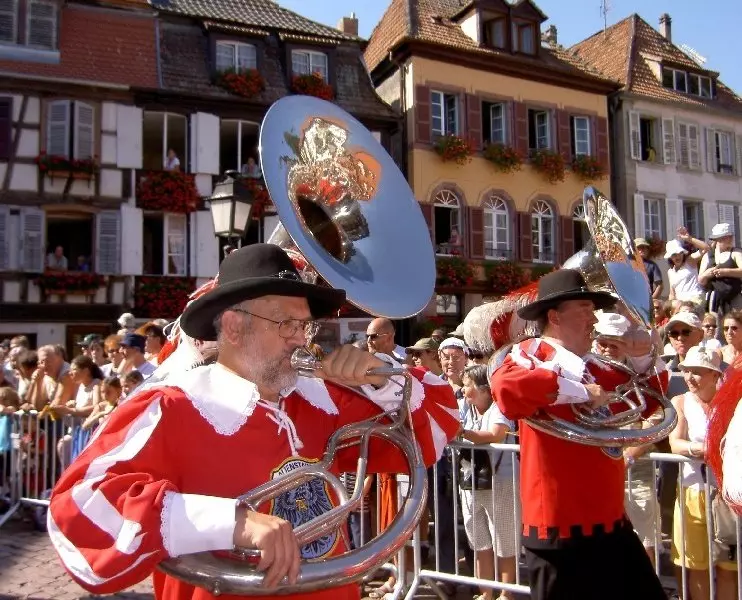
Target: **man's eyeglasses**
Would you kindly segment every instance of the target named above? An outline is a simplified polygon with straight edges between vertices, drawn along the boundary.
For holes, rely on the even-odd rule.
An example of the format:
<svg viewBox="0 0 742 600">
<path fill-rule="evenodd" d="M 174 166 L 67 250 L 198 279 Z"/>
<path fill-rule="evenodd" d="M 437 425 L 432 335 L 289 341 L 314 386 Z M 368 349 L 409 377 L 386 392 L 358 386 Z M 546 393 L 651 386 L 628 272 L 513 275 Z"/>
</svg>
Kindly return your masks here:
<svg viewBox="0 0 742 600">
<path fill-rule="evenodd" d="M 278 325 L 278 333 L 281 338 L 288 339 L 293 337 L 299 332 L 303 330 L 304 335 L 307 340 L 311 340 L 318 332 L 320 328 L 320 324 L 314 320 L 286 319 L 278 321 L 262 316 L 240 308 L 231 308 L 230 311 L 247 314 Z"/>
<path fill-rule="evenodd" d="M 675 339 L 679 338 L 681 336 L 686 337 L 690 336 L 692 330 L 688 329 L 682 329 L 680 330 L 673 330 L 668 333 L 668 337 Z"/>
<path fill-rule="evenodd" d="M 368 341 L 372 341 L 377 339 L 377 338 L 389 335 L 389 333 L 369 333 L 371 334 L 366 334 L 366 338 Z"/>
</svg>

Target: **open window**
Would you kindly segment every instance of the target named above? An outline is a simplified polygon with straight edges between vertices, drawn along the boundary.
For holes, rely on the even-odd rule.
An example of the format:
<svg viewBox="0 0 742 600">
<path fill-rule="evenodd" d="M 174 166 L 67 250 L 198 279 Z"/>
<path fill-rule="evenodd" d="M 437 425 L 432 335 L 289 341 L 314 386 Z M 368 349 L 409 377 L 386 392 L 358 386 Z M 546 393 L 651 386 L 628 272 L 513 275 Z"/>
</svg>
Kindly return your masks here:
<svg viewBox="0 0 742 600">
<path fill-rule="evenodd" d="M 533 151 L 552 148 L 551 121 L 551 115 L 550 111 L 541 109 L 528 109 L 528 124 L 529 150 Z"/>
<path fill-rule="evenodd" d="M 185 215 L 168 213 L 162 214 L 145 213 L 143 220 L 143 271 L 145 275 L 164 275 L 183 276 L 187 275 L 187 219 Z"/>
<path fill-rule="evenodd" d="M 461 120 L 460 116 L 459 97 L 454 94 L 445 93 L 440 91 L 431 91 L 431 111 L 432 131 L 434 138 L 438 136 L 454 135 L 458 135 L 460 131 L 460 124 Z"/>
<path fill-rule="evenodd" d="M 259 124 L 253 122 L 236 120 L 222 120 L 220 124 L 220 173 L 229 170 L 237 170 L 246 175 L 252 174 L 259 177 L 259 157 L 258 152 L 259 130 Z M 252 167 L 253 162 L 257 170 Z"/>
<path fill-rule="evenodd" d="M 531 55 L 536 54 L 536 28 L 535 23 L 517 20 L 513 20 L 512 25 L 512 46 L 513 52 L 518 52 Z"/>
<path fill-rule="evenodd" d="M 188 157 L 188 128 L 186 116 L 177 114 L 164 112 L 145 111 L 143 115 L 143 168 L 147 170 L 163 170 L 167 162 L 167 156 L 169 149 L 173 150 L 180 164 L 180 171 L 187 171 Z"/>
<path fill-rule="evenodd" d="M 701 239 L 703 238 L 702 216 L 702 204 L 698 202 L 683 202 L 683 223 L 691 236 Z"/>
<path fill-rule="evenodd" d="M 572 216 L 573 235 L 574 245 L 574 251 L 578 252 L 583 249 L 590 240 L 590 233 L 586 222 L 584 206 L 582 202 L 579 202 L 575 207 Z"/>
<path fill-rule="evenodd" d="M 482 102 L 482 131 L 485 144 L 507 144 L 508 140 L 508 126 L 507 128 L 508 115 L 507 104 L 504 102 L 490 103 L 492 102 Z"/>
<path fill-rule="evenodd" d="M 444 256 L 459 255 L 463 254 L 463 241 L 461 217 L 461 202 L 458 196 L 451 190 L 445 189 L 438 192 L 434 198 L 434 229 L 436 253 Z"/>
<path fill-rule="evenodd" d="M 591 135 L 590 126 L 590 121 L 589 117 L 583 116 L 570 116 L 571 150 L 572 156 L 590 156 L 591 152 L 591 148 L 590 139 Z"/>
<path fill-rule="evenodd" d="M 503 15 L 499 17 L 489 19 L 484 22 L 484 41 L 486 45 L 494 48 L 503 49 L 507 48 L 507 17 Z"/>
</svg>

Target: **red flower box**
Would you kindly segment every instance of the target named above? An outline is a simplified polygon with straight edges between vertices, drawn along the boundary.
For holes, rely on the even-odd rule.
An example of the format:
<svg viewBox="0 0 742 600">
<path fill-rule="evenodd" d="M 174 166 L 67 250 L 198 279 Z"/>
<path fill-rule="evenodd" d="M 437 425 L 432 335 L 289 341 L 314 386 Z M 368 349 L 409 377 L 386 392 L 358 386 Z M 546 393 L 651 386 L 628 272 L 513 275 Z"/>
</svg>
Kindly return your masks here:
<svg viewBox="0 0 742 600">
<path fill-rule="evenodd" d="M 194 175 L 176 171 L 150 171 L 139 181 L 136 192 L 137 206 L 142 209 L 178 213 L 188 213 L 197 210 L 200 199 L 196 188 Z"/>
<path fill-rule="evenodd" d="M 78 292 L 93 294 L 102 286 L 105 284 L 105 277 L 94 273 L 73 271 L 47 271 L 33 280 L 46 294 L 62 294 Z"/>
<path fill-rule="evenodd" d="M 298 94 L 311 95 L 328 101 L 334 99 L 334 90 L 329 84 L 325 82 L 321 74 L 317 73 L 302 75 L 294 75 L 292 78 L 292 91 Z"/>
<path fill-rule="evenodd" d="M 175 319 L 183 312 L 190 295 L 196 289 L 196 279 L 192 277 L 146 276 L 136 277 L 134 299 L 134 313 L 140 318 L 156 318 Z"/>
<path fill-rule="evenodd" d="M 99 167 L 96 157 L 88 159 L 72 159 L 65 156 L 57 155 L 50 155 L 43 151 L 35 159 L 40 172 L 44 174 L 65 176 L 82 179 L 90 179 L 98 173 Z"/>
<path fill-rule="evenodd" d="M 564 180 L 565 171 L 564 168 L 564 157 L 558 152 L 543 149 L 545 150 L 536 150 L 531 156 L 531 165 L 550 183 L 558 183 Z"/>
<path fill-rule="evenodd" d="M 265 81 L 261 74 L 255 69 L 236 69 L 232 68 L 219 72 L 216 77 L 216 82 L 219 86 L 236 95 L 242 96 L 246 98 L 251 98 L 261 93 L 265 88 Z"/>
<path fill-rule="evenodd" d="M 437 260 L 437 278 L 436 285 L 443 287 L 452 287 L 459 288 L 472 285 L 475 273 L 474 268 L 469 262 L 462 258 L 458 257 L 453 257 L 449 258 L 441 258 Z"/>
<path fill-rule="evenodd" d="M 444 162 L 452 161 L 462 165 L 471 161 L 471 158 L 474 153 L 474 146 L 468 139 L 455 135 L 447 135 L 439 138 L 434 145 L 434 149 Z"/>
</svg>

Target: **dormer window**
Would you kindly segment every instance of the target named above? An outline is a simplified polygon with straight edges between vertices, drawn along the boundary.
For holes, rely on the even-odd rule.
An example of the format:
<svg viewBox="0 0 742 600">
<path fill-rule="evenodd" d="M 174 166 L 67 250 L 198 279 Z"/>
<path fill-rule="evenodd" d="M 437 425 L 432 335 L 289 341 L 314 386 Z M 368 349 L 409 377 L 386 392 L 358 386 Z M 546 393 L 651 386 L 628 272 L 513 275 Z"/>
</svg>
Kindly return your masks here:
<svg viewBox="0 0 742 600">
<path fill-rule="evenodd" d="M 257 51 L 254 45 L 236 42 L 218 41 L 216 44 L 216 70 L 220 72 L 230 70 L 234 70 L 238 71 L 250 69 L 257 69 Z"/>
<path fill-rule="evenodd" d="M 663 87 L 683 93 L 687 93 L 704 98 L 713 98 L 713 84 L 710 77 L 684 71 L 668 67 L 663 67 L 662 72 L 662 81 Z"/>
<path fill-rule="evenodd" d="M 505 17 L 490 20 L 486 22 L 484 27 L 485 39 L 485 44 L 491 47 L 498 48 L 506 48 L 507 41 L 506 36 L 507 29 Z"/>
<path fill-rule="evenodd" d="M 308 50 L 295 50 L 291 52 L 292 66 L 292 71 L 293 75 L 309 75 L 313 73 L 319 73 L 324 81 L 328 82 L 328 58 L 327 54 L 320 52 Z"/>
<path fill-rule="evenodd" d="M 33 49 L 44 50 L 57 50 L 58 11 L 58 6 L 55 0 L 0 0 L 0 43 L 13 44 L 21 44 Z"/>
<path fill-rule="evenodd" d="M 528 54 L 535 54 L 536 50 L 535 39 L 535 28 L 533 23 L 518 21 L 513 21 L 512 28 L 512 46 L 513 52 L 518 52 Z"/>
</svg>

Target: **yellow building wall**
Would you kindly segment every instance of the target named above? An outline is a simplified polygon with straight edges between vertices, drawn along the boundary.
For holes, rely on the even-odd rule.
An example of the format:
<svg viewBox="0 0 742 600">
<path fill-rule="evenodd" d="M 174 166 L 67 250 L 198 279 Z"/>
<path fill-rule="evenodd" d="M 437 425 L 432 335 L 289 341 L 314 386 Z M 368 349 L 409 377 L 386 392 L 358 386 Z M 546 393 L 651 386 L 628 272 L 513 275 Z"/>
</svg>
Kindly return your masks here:
<svg viewBox="0 0 742 600">
<path fill-rule="evenodd" d="M 609 176 L 594 182 L 586 182 L 567 169 L 564 182 L 552 184 L 525 162 L 519 171 L 507 174 L 499 171 L 488 161 L 475 153 L 470 163 L 463 165 L 443 161 L 432 149 L 414 148 L 410 151 L 409 180 L 417 199 L 422 202 L 429 202 L 436 188 L 443 183 L 455 183 L 464 195 L 467 206 L 479 205 L 484 195 L 493 189 L 502 190 L 513 200 L 515 211 L 526 211 L 534 197 L 543 196 L 553 199 L 561 215 L 571 215 L 576 202 L 581 199 L 584 188 L 588 185 L 593 185 L 605 193 L 609 191 Z M 551 106 L 558 109 L 583 110 L 587 114 L 608 118 L 606 96 L 443 63 L 415 57 L 410 71 L 414 84 L 431 85 L 439 84 L 463 89 L 466 93 L 510 97 L 514 100 Z M 414 134 L 414 122 L 408 122 L 409 131 Z"/>
</svg>

